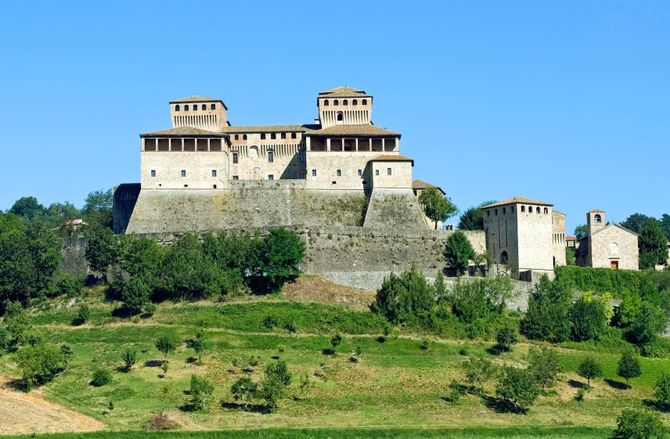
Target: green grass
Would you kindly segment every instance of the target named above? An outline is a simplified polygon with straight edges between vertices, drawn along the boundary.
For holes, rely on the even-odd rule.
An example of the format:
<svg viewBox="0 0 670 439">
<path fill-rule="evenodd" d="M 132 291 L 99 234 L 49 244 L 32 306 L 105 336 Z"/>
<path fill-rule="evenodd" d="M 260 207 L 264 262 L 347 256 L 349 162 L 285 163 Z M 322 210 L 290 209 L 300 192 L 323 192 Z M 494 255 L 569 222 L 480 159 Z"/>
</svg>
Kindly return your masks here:
<svg viewBox="0 0 670 439">
<path fill-rule="evenodd" d="M 88 298 L 94 317 L 91 323 L 75 328 L 68 323 L 76 313 L 77 305 L 53 304 L 46 310 L 30 315 L 35 324 L 42 327 L 52 342 L 69 344 L 75 353 L 66 371 L 41 389 L 46 397 L 102 421 L 112 433 L 44 436 L 58 438 L 156 437 L 173 438 L 183 437 L 183 433 L 119 433 L 140 430 L 154 414 L 167 410 L 187 429 L 219 430 L 223 432 L 197 433 L 203 437 L 492 437 L 606 437 L 622 409 L 643 406 L 642 401 L 653 398 L 653 385 L 661 372 L 670 370 L 670 359 L 641 359 L 643 376 L 632 380 L 632 390 L 617 389 L 616 364 L 620 355 L 617 342 L 611 345 L 568 344 L 556 346 L 564 371 L 554 394 L 541 397 L 526 415 L 499 413 L 487 407 L 477 395 L 464 395 L 457 404 L 446 402 L 450 380 L 463 381 L 462 362 L 467 358 L 459 353 L 465 348 L 469 354 L 487 356 L 500 365 L 524 365 L 531 344 L 519 343 L 510 353 L 491 355 L 492 342 L 433 338 L 427 350 L 419 348 L 424 335 L 401 330 L 399 336 L 389 336 L 383 344 L 376 339 L 384 323 L 377 316 L 332 305 L 298 303 L 264 299 L 258 302 L 161 304 L 152 318 L 124 320 L 108 317 L 113 307 L 94 297 Z M 261 361 L 248 375 L 259 381 L 264 366 L 278 356 L 287 361 L 294 378 L 287 397 L 281 400 L 277 413 L 265 414 L 242 411 L 225 404 L 233 402 L 229 390 L 232 383 L 246 374 L 241 368 L 252 355 Z M 153 345 L 153 339 L 168 330 L 184 340 L 193 336 L 198 328 L 205 328 L 211 346 L 201 366 L 188 361 L 194 353 L 183 345 L 169 359 L 170 367 L 166 378 L 159 378 L 160 370 L 152 361 L 162 358 Z M 192 373 L 208 377 L 216 387 L 205 413 L 180 412 L 178 408 L 187 401 L 186 391 Z M 606 377 L 596 380 L 583 403 L 573 400 L 581 379 L 574 373 L 581 359 L 592 354 L 602 365 Z M 112 384 L 96 388 L 89 385 L 92 371 L 99 366 L 114 370 Z M 138 350 L 138 364 L 130 374 L 117 371 L 125 348 Z M 0 375 L 17 377 L 12 354 L 0 357 Z M 345 336 L 334 357 L 322 354 L 336 330 Z M 303 395 L 298 388 L 298 377 L 307 374 L 314 386 Z M 282 322 L 291 320 L 298 330 L 295 335 L 282 328 Z M 358 346 L 362 352 L 359 363 L 351 363 L 348 359 Z M 279 326 L 270 329 L 262 322 L 271 314 Z M 494 382 L 484 388 L 489 395 L 495 394 Z M 107 411 L 110 400 L 115 410 Z"/>
</svg>

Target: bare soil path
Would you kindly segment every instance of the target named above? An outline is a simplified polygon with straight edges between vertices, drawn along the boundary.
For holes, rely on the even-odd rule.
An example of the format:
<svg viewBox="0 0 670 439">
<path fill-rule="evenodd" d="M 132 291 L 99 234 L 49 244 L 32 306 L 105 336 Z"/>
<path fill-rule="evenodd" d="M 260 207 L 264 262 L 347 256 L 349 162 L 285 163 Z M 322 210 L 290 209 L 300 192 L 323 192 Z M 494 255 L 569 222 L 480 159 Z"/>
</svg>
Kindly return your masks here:
<svg viewBox="0 0 670 439">
<path fill-rule="evenodd" d="M 43 433 L 72 432 L 97 431 L 102 430 L 105 426 L 102 422 L 74 411 L 54 402 L 45 400 L 40 390 L 34 390 L 28 393 L 15 389 L 11 382 L 5 377 L 0 376 L 0 434 L 20 434 Z"/>
</svg>

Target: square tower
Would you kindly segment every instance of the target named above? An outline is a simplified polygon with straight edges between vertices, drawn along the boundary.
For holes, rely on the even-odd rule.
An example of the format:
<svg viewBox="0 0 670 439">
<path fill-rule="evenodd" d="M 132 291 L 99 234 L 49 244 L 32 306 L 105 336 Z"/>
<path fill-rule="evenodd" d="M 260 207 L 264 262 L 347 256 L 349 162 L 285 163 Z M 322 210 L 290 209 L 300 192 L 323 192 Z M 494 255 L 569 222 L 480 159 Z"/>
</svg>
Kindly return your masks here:
<svg viewBox="0 0 670 439">
<path fill-rule="evenodd" d="M 338 125 L 371 125 L 372 96 L 368 95 L 365 91 L 347 87 L 340 87 L 318 93 L 317 104 L 320 123 L 322 128 L 327 128 Z"/>
</svg>

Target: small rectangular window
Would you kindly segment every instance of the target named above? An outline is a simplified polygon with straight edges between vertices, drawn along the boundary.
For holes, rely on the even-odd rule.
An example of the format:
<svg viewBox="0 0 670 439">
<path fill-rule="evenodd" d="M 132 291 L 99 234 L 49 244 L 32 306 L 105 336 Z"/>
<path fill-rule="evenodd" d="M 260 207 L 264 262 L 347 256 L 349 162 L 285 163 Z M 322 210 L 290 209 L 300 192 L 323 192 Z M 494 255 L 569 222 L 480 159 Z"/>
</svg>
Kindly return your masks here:
<svg viewBox="0 0 670 439">
<path fill-rule="evenodd" d="M 392 175 L 392 168 L 387 168 L 387 175 L 390 175 L 388 176 Z"/>
<path fill-rule="evenodd" d="M 265 139 L 266 137 L 265 133 L 261 133 L 260 136 L 261 139 Z"/>
<path fill-rule="evenodd" d="M 268 175 L 268 180 L 274 180 L 274 176 L 271 174 Z"/>
<path fill-rule="evenodd" d="M 211 173 L 212 177 L 217 177 L 217 170 L 212 170 Z"/>
<path fill-rule="evenodd" d="M 276 139 L 276 133 L 271 133 L 271 139 Z"/>
<path fill-rule="evenodd" d="M 235 152 L 232 154 L 233 160 L 233 164 L 237 164 L 239 159 L 238 154 L 239 153 Z"/>
<path fill-rule="evenodd" d="M 268 162 L 272 163 L 273 161 L 274 163 L 274 152 L 272 151 L 268 151 Z"/>
<path fill-rule="evenodd" d="M 357 171 L 358 175 L 358 176 L 362 176 L 362 170 L 360 169 Z"/>
<path fill-rule="evenodd" d="M 375 175 L 378 176 L 379 176 L 379 171 L 377 168 L 375 171 Z"/>
<path fill-rule="evenodd" d="M 239 180 L 239 176 L 235 175 L 233 175 L 232 178 L 234 180 Z"/>
<path fill-rule="evenodd" d="M 151 170 L 150 174 L 152 178 L 153 177 L 156 177 L 156 170 Z"/>
<path fill-rule="evenodd" d="M 297 135 L 294 131 L 292 134 L 291 132 L 291 137 L 292 139 L 296 139 L 297 137 Z"/>
<path fill-rule="evenodd" d="M 186 170 L 181 170 L 181 177 L 186 177 Z"/>
<path fill-rule="evenodd" d="M 317 171 L 316 169 L 312 169 L 312 176 L 315 177 L 317 176 Z"/>
<path fill-rule="evenodd" d="M 287 137 L 286 138 L 286 133 L 281 133 L 281 139 L 286 139 Z"/>
<path fill-rule="evenodd" d="M 336 174 L 339 178 L 342 174 L 342 173 L 340 169 L 339 168 L 336 172 Z"/>
</svg>

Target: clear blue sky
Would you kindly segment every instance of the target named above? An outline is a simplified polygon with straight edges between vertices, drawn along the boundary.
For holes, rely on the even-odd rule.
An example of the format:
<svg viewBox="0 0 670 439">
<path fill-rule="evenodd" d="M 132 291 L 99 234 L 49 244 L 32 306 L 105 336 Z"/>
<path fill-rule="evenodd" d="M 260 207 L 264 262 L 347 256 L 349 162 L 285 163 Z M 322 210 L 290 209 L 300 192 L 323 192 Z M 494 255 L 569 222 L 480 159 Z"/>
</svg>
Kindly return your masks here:
<svg viewBox="0 0 670 439">
<path fill-rule="evenodd" d="M 0 164 L 0 209 L 7 209 L 20 196 L 34 195 L 43 203 L 68 200 L 80 206 L 89 191 L 139 179 L 139 133 L 169 127 L 168 100 L 194 94 L 218 96 L 227 104 L 232 124 L 301 123 L 312 121 L 316 115 L 315 98 L 318 91 L 341 85 L 355 86 L 375 95 L 374 123 L 403 133 L 401 151 L 415 159 L 414 176 L 442 186 L 462 210 L 485 200 L 523 195 L 552 202 L 568 215 L 569 231 L 584 221 L 584 212 L 595 207 L 607 210 L 610 220 L 621 221 L 636 210 L 657 217 L 670 210 L 670 1 L 599 1 L 571 0 L 400 2 L 345 1 L 329 2 L 116 1 L 102 2 L 24 2 L 1 0 L 0 5 Z"/>
</svg>

